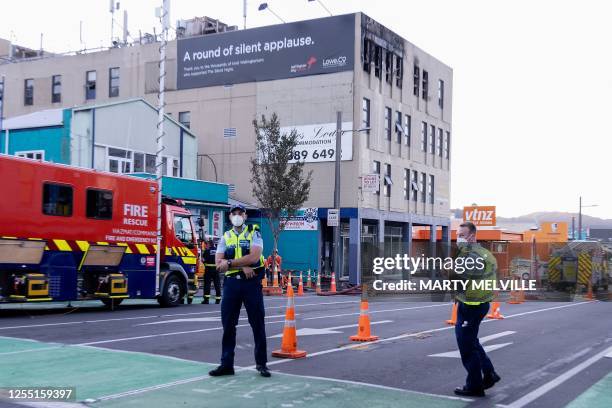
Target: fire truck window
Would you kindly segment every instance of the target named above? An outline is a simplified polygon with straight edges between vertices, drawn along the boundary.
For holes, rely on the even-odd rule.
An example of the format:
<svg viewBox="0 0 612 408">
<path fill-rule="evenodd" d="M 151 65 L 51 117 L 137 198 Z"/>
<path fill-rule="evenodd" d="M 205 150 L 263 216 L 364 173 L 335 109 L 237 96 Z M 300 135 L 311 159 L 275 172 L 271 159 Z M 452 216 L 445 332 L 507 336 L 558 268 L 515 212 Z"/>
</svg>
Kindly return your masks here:
<svg viewBox="0 0 612 408">
<path fill-rule="evenodd" d="M 184 243 L 193 243 L 193 233 L 189 217 L 175 216 L 174 220 L 174 224 L 175 232 L 177 238 Z"/>
<path fill-rule="evenodd" d="M 113 194 L 111 191 L 88 189 L 86 193 L 86 215 L 88 218 L 103 219 L 112 219 Z"/>
<path fill-rule="evenodd" d="M 73 190 L 71 186 L 48 183 L 43 183 L 43 198 L 42 209 L 44 214 L 55 216 L 64 216 L 68 217 L 72 215 L 73 201 Z"/>
</svg>

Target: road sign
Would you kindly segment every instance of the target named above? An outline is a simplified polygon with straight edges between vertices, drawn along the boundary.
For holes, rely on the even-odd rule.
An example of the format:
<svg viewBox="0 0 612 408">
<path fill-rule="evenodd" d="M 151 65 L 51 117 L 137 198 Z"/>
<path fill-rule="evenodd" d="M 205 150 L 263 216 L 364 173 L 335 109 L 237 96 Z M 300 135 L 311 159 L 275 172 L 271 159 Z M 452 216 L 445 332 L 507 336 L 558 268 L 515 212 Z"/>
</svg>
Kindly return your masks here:
<svg viewBox="0 0 612 408">
<path fill-rule="evenodd" d="M 463 220 L 471 222 L 475 225 L 484 226 L 496 226 L 496 206 L 466 206 L 463 210 Z"/>
<path fill-rule="evenodd" d="M 339 210 L 337 209 L 328 209 L 327 216 L 327 225 L 335 227 L 339 226 Z"/>
<path fill-rule="evenodd" d="M 362 176 L 362 191 L 365 193 L 374 193 L 379 191 L 380 183 L 380 179 L 378 174 L 367 174 Z"/>
</svg>

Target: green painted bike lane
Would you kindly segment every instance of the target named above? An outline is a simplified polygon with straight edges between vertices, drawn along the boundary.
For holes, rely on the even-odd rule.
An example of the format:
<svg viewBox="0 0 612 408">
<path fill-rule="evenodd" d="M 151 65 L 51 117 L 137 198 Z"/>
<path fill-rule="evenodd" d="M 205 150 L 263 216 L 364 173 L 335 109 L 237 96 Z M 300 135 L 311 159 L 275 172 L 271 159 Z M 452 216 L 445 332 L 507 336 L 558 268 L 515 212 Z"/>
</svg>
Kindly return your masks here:
<svg viewBox="0 0 612 408">
<path fill-rule="evenodd" d="M 567 408 L 607 408 L 612 407 L 612 372 L 611 372 L 584 392 L 577 398 L 565 407 Z"/>
<path fill-rule="evenodd" d="M 0 336 L 0 387 L 20 387 L 37 386 L 76 387 L 76 399 L 89 407 L 201 407 L 204 402 L 217 408 L 241 406 L 251 406 L 287 408 L 311 405 L 324 408 L 393 407 L 450 408 L 467 406 L 468 401 L 420 393 L 345 381 L 276 373 L 271 378 L 265 379 L 252 370 L 238 370 L 236 376 L 216 378 L 208 377 L 207 372 L 215 365 L 144 353 L 117 351 L 99 348 L 38 342 Z"/>
</svg>

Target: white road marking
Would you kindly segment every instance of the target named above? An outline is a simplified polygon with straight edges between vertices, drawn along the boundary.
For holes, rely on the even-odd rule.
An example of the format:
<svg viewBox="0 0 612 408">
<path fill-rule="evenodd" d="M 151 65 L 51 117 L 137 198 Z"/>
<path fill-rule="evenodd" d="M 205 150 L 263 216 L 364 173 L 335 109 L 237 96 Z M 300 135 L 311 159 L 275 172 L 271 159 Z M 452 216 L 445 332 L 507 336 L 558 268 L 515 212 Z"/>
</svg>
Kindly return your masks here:
<svg viewBox="0 0 612 408">
<path fill-rule="evenodd" d="M 157 325 L 171 323 L 197 322 L 220 322 L 222 317 L 203 317 L 201 318 L 190 318 L 178 319 L 166 320 L 155 322 L 140 324 L 134 326 Z M 266 319 L 269 319 L 283 317 L 286 315 L 273 315 L 271 316 L 265 316 Z M 248 320 L 247 316 L 239 319 L 240 320 L 244 321 Z"/>
<path fill-rule="evenodd" d="M 480 343 L 482 344 L 495 339 L 514 334 L 517 332 L 513 331 L 505 331 L 502 332 L 483 337 L 479 339 Z M 433 354 L 427 355 L 430 357 L 460 358 L 460 353 L 458 349 L 453 351 Z M 513 342 L 507 342 L 509 343 L 504 343 L 485 346 L 483 348 L 487 353 L 507 346 L 513 344 Z"/>
<path fill-rule="evenodd" d="M 479 340 L 481 344 L 495 339 L 514 334 L 517 333 L 514 331 L 506 331 L 502 332 L 482 337 Z"/>
<path fill-rule="evenodd" d="M 145 319 L 150 319 L 170 317 L 209 314 L 220 314 L 220 310 L 214 310 L 216 311 L 198 312 L 182 313 L 159 315 L 128 317 L 103 319 L 91 320 L 87 320 L 68 322 L 47 323 L 15 326 L 0 327 L 0 330 L 6 330 L 28 328 L 45 327 L 84 324 L 85 323 L 102 323 L 116 321 L 123 321 Z M 328 302 L 314 303 L 300 304 L 296 302 L 296 307 L 301 307 L 336 304 L 359 303 L 358 299 L 353 301 Z M 284 304 L 281 306 L 266 306 L 266 310 L 271 309 L 281 309 L 286 307 L 286 298 L 284 298 Z"/>
<path fill-rule="evenodd" d="M 423 306 L 410 307 L 390 309 L 376 310 L 369 310 L 369 314 L 383 313 L 385 312 L 402 311 L 409 310 L 422 309 L 436 307 L 440 307 L 444 306 L 448 307 L 448 303 L 441 303 L 443 304 L 438 304 Z M 322 316 L 316 316 L 304 318 L 299 320 L 313 320 L 330 318 L 337 317 L 351 316 L 360 315 L 360 312 L 355 312 L 353 313 L 348 313 L 332 315 Z"/>
<path fill-rule="evenodd" d="M 565 382 L 593 364 L 612 353 L 612 346 L 596 354 L 557 377 L 534 390 L 515 401 L 509 404 L 504 406 L 508 408 L 521 408 L 529 404 Z"/>
<path fill-rule="evenodd" d="M 328 334 L 332 334 L 343 333 L 338 329 L 342 329 L 356 327 L 359 325 L 357 324 L 350 324 L 352 325 L 347 325 L 331 327 L 327 328 L 300 328 L 296 330 L 298 336 L 321 335 Z M 369 323 L 372 325 L 388 323 L 394 322 L 391 320 L 383 320 Z M 281 333 L 276 335 L 270 336 L 267 338 L 279 338 L 284 335 Z"/>
<path fill-rule="evenodd" d="M 610 358 L 612 358 L 612 349 L 608 354 L 607 353 L 605 357 Z"/>
<path fill-rule="evenodd" d="M 449 330 L 454 329 L 454 326 L 446 326 L 438 328 L 421 331 L 422 332 L 404 334 L 396 336 L 381 339 L 366 343 L 367 345 L 378 344 L 391 341 L 420 336 L 420 335 Z M 515 314 L 506 316 L 505 319 L 508 319 L 536 313 L 576 306 L 592 303 L 596 301 L 584 301 L 586 302 L 581 302 L 530 311 Z M 309 353 L 305 358 L 312 358 L 321 355 L 364 347 L 364 343 L 357 343 L 331 349 L 318 351 L 319 352 Z M 268 365 L 275 365 L 290 362 L 296 360 L 290 359 L 280 359 L 274 361 L 268 362 Z M 502 320 L 483 320 L 483 323 L 498 322 Z"/>
</svg>

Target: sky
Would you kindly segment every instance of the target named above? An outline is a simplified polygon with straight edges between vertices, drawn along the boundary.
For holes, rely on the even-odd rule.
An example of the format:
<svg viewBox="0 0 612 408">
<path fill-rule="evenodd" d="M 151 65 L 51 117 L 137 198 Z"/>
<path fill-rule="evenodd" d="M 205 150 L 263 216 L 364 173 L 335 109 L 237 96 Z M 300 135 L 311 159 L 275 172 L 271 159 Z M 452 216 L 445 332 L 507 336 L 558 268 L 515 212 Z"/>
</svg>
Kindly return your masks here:
<svg viewBox="0 0 612 408">
<path fill-rule="evenodd" d="M 451 207 L 456 208 L 471 204 L 496 205 L 498 216 L 516 216 L 537 211 L 578 211 L 579 195 L 585 205 L 598 205 L 584 209 L 583 213 L 604 218 L 612 218 L 612 103 L 609 98 L 612 93 L 612 2 L 605 0 L 395 0 L 321 0 L 334 15 L 362 11 L 453 68 L 453 90 Z M 56 53 L 82 48 L 78 29 L 83 21 L 82 39 L 87 49 L 110 44 L 111 17 L 108 0 L 0 1 L 0 37 L 37 50 L 43 32 L 43 48 Z M 243 28 L 243 0 L 171 0 L 171 21 L 205 15 Z M 160 28 L 154 12 L 162 0 L 123 0 L 116 15 L 115 36 L 120 36 L 123 9 L 129 13 L 128 29 L 132 37 Z M 327 16 L 327 12 L 319 3 L 302 0 L 267 0 L 269 7 L 287 22 Z M 271 12 L 257 10 L 260 1 L 247 0 L 247 28 L 280 23 Z"/>
</svg>

